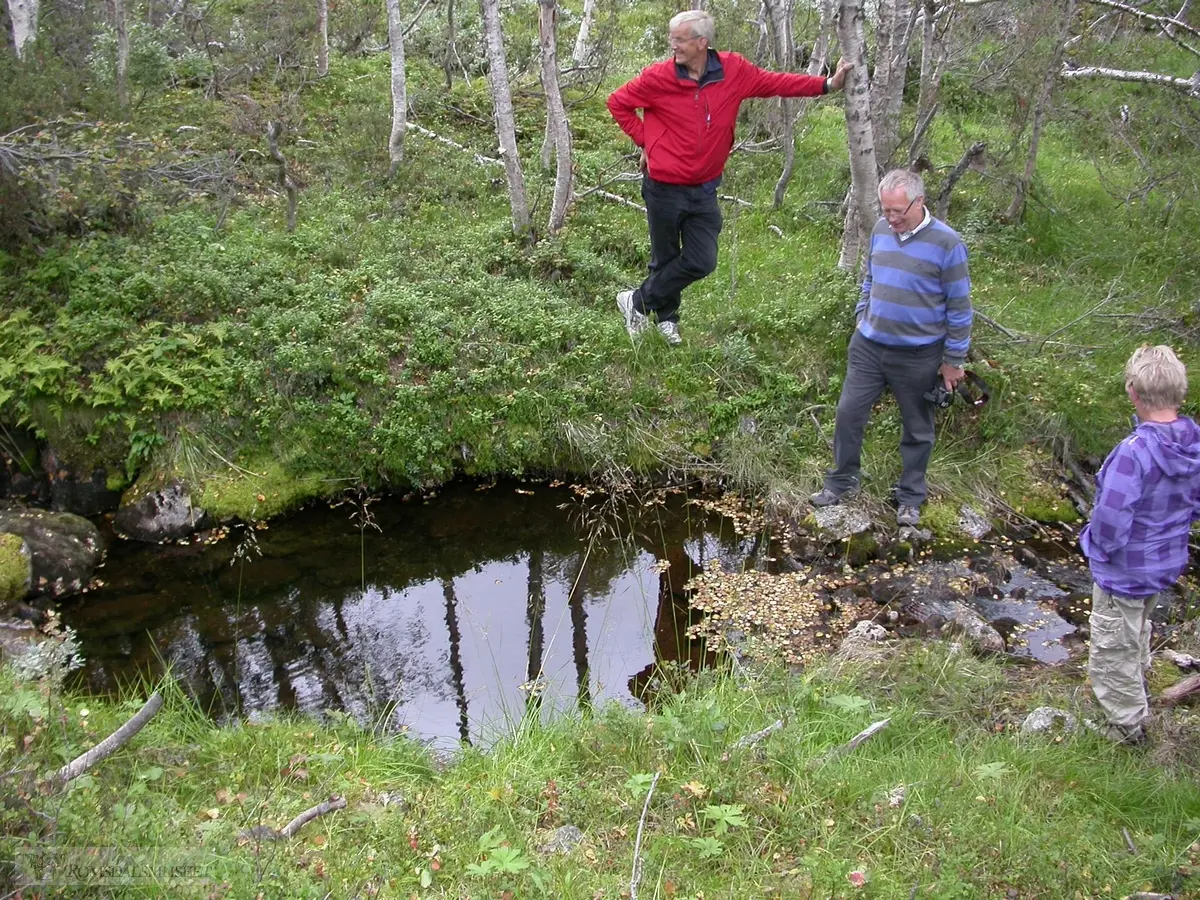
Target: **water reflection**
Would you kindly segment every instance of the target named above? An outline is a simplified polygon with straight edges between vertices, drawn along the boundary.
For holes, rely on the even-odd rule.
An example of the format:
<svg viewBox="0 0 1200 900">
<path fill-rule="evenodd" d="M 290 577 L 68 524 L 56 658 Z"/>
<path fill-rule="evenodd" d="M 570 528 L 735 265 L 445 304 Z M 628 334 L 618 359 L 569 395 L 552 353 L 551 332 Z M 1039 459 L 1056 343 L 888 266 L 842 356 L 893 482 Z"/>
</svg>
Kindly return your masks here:
<svg viewBox="0 0 1200 900">
<path fill-rule="evenodd" d="M 170 664 L 189 690 L 218 715 L 260 715 L 283 707 L 313 712 L 339 708 L 364 721 L 404 728 L 445 748 L 464 740 L 487 743 L 532 710 L 544 718 L 587 704 L 634 703 L 659 660 L 670 659 L 700 665 L 707 651 L 685 637 L 688 611 L 681 587 L 696 569 L 714 556 L 739 567 L 754 547 L 736 536 L 728 521 L 703 512 L 679 496 L 595 528 L 567 489 L 506 485 L 481 493 L 468 485 L 454 486 L 431 503 L 382 501 L 369 508 L 380 530 L 365 527 L 344 508 L 306 511 L 255 535 L 261 555 L 237 556 L 239 534 L 212 547 L 148 548 L 121 543 L 115 545 L 101 574 L 109 584 L 64 611 L 65 622 L 79 631 L 89 665 L 83 675 L 90 690 L 105 691 Z"/>
</svg>

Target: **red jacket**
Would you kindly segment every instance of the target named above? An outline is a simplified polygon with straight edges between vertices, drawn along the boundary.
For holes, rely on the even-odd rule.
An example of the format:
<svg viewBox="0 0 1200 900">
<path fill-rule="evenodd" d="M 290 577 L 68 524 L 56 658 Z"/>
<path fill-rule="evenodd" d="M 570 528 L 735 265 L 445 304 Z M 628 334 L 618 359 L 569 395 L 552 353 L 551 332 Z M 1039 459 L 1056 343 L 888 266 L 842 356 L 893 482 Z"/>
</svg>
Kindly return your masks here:
<svg viewBox="0 0 1200 900">
<path fill-rule="evenodd" d="M 652 179 L 672 184 L 699 185 L 720 176 L 733 146 L 736 119 L 742 100 L 753 97 L 785 97 L 816 96 L 825 93 L 826 79 L 818 76 L 772 72 L 759 68 L 737 53 L 709 51 L 717 56 L 724 72 L 707 71 L 698 82 L 679 74 L 673 58 L 651 65 L 638 76 L 613 92 L 607 99 L 608 109 L 623 131 L 647 151 L 649 172 Z M 641 118 L 635 113 L 639 108 L 644 112 Z"/>
</svg>

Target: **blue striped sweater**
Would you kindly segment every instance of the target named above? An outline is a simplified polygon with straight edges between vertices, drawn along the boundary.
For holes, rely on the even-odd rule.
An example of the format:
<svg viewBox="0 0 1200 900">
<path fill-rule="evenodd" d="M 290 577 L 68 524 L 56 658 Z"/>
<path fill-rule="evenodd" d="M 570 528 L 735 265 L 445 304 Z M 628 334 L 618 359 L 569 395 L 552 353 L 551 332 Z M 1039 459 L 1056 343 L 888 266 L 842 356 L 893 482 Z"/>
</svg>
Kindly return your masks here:
<svg viewBox="0 0 1200 900">
<path fill-rule="evenodd" d="M 861 299 L 856 306 L 857 328 L 865 337 L 888 346 L 911 347 L 923 346 L 945 339 L 944 362 L 960 368 L 965 364 L 973 319 L 966 247 L 959 235 L 938 219 L 931 217 L 927 225 L 902 241 L 882 217 L 873 229 Z"/>
</svg>

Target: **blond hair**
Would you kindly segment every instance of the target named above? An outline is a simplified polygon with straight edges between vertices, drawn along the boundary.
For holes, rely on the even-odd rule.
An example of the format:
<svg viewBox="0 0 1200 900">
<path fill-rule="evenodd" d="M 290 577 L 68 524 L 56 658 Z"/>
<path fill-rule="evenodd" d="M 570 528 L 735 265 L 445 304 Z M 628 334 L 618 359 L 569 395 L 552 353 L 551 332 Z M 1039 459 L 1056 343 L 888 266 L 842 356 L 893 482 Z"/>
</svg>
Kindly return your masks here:
<svg viewBox="0 0 1200 900">
<path fill-rule="evenodd" d="M 1187 390 L 1187 379 L 1186 368 L 1169 346 L 1163 345 L 1152 346 L 1144 345 L 1132 354 L 1125 368 L 1126 386 L 1135 392 L 1139 401 L 1147 408 L 1153 410 L 1176 410 L 1183 404 Z"/>
</svg>

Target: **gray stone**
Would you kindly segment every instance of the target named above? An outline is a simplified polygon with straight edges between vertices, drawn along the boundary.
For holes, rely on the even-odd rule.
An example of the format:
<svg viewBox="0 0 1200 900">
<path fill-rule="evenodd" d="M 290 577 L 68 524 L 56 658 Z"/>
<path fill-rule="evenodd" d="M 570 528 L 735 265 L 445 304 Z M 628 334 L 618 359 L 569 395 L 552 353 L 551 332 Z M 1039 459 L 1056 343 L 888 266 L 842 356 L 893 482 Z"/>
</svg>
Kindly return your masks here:
<svg viewBox="0 0 1200 900">
<path fill-rule="evenodd" d="M 813 513 L 814 518 L 820 528 L 839 540 L 870 530 L 872 522 L 865 511 L 859 507 L 840 503 L 829 506 L 814 508 Z"/>
<path fill-rule="evenodd" d="M 957 523 L 959 530 L 975 540 L 979 540 L 993 529 L 989 519 L 981 513 L 964 504 L 960 509 L 960 515 Z"/>
<path fill-rule="evenodd" d="M 999 654 L 1005 652 L 1007 646 L 997 630 L 990 625 L 974 610 L 959 602 L 951 603 L 952 610 L 949 620 L 968 637 L 972 640 L 980 651 Z"/>
<path fill-rule="evenodd" d="M 833 657 L 837 662 L 868 662 L 884 657 L 888 648 L 889 632 L 882 626 L 869 620 L 861 620 L 846 635 Z"/>
<path fill-rule="evenodd" d="M 0 424 L 0 497 L 4 500 L 14 500 L 26 505 L 46 505 L 50 497 L 49 482 L 40 462 L 40 453 L 36 436 L 26 429 L 11 427 Z"/>
<path fill-rule="evenodd" d="M 1051 707 L 1039 707 L 1031 712 L 1022 723 L 1020 731 L 1024 735 L 1055 732 L 1074 733 L 1078 728 L 1078 722 L 1074 716 L 1066 711 Z"/>
<path fill-rule="evenodd" d="M 571 825 L 565 825 L 558 828 L 547 842 L 538 848 L 538 852 L 544 855 L 562 854 L 567 855 L 584 840 L 584 834 L 578 827 Z"/>
<path fill-rule="evenodd" d="M 103 558 L 104 548 L 98 529 L 90 521 L 72 513 L 41 510 L 0 510 L 0 533 L 14 534 L 22 538 L 30 550 L 31 570 L 30 596 L 62 597 L 82 591 L 90 581 L 93 571 Z"/>
<path fill-rule="evenodd" d="M 114 528 L 119 534 L 136 540 L 153 543 L 183 538 L 212 524 L 206 511 L 193 504 L 189 491 L 181 481 L 174 480 L 162 489 L 149 492 L 119 509 L 114 519 Z"/>
<path fill-rule="evenodd" d="M 53 448 L 46 448 L 42 454 L 42 466 L 48 477 L 51 508 L 57 511 L 68 512 L 81 516 L 95 516 L 115 509 L 119 506 L 121 491 L 109 488 L 107 470 L 102 467 L 76 466 L 62 459 Z"/>
</svg>

